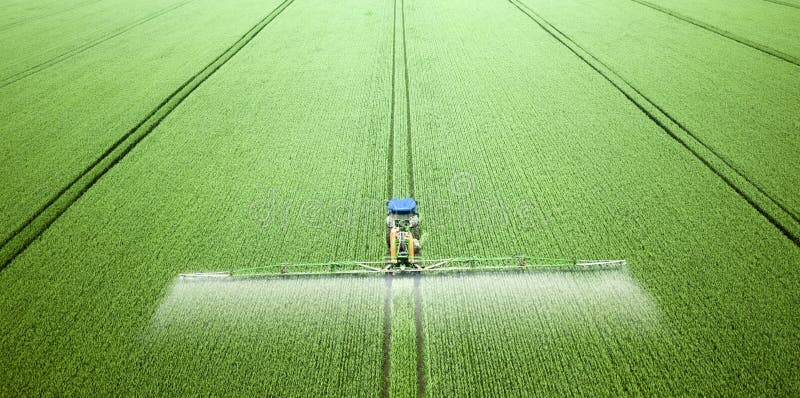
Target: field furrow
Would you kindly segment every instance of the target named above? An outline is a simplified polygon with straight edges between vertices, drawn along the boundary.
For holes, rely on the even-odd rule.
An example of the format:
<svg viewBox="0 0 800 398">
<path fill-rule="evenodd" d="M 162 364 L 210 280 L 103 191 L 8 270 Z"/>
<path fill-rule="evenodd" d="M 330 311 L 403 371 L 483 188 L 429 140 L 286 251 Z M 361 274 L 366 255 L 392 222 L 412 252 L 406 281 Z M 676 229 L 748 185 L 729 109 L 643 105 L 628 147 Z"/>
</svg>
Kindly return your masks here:
<svg viewBox="0 0 800 398">
<path fill-rule="evenodd" d="M 278 262 L 381 258 L 384 252 L 383 229 L 390 94 L 392 4 L 350 0 L 325 3 L 296 1 L 187 98 L 115 166 L 101 178 L 0 275 L 0 344 L 2 348 L 0 388 L 4 392 L 109 394 L 115 391 L 142 391 L 156 395 L 277 394 L 295 396 L 366 396 L 380 392 L 382 375 L 384 279 L 378 278 L 324 280 L 283 286 L 284 280 L 225 285 L 220 289 L 175 281 L 180 271 L 229 269 Z M 226 308 L 239 308 L 239 312 L 225 317 Z M 51 301 L 54 293 L 71 299 Z"/>
<path fill-rule="evenodd" d="M 181 90 L 208 65 L 281 4 L 278 0 L 271 4 L 247 0 L 209 8 L 210 2 L 197 0 L 158 19 L 159 23 L 146 24 L 113 40 L 106 42 L 37 75 L 37 79 L 26 79 L 0 90 L 0 154 L 0 242 L 6 243 L 42 213 L 78 180 L 87 176 L 95 164 L 103 162 L 122 140 L 130 136 L 164 106 L 177 90 Z M 9 258 L 4 252 L 17 250 L 3 245 L 3 263 Z"/>
<path fill-rule="evenodd" d="M 800 336 L 791 314 L 798 302 L 790 287 L 800 276 L 794 264 L 800 261 L 800 250 L 734 190 L 668 134 L 607 79 L 508 2 L 469 4 L 454 1 L 414 2 L 406 4 L 410 81 L 413 102 L 415 182 L 427 236 L 426 257 L 521 254 L 584 258 L 627 258 L 630 267 L 608 275 L 602 284 L 573 274 L 538 274 L 507 294 L 512 282 L 467 282 L 463 291 L 437 290 L 423 279 L 423 291 L 427 388 L 431 396 L 474 395 L 527 395 L 532 388 L 544 395 L 696 394 L 745 394 L 766 389 L 786 394 L 797 387 L 792 374 L 798 360 L 790 352 Z M 550 294 L 541 284 L 565 291 L 551 312 L 539 310 Z M 630 299 L 649 304 L 643 318 L 625 319 Z M 563 325 L 570 313 L 584 321 Z M 626 292 L 615 297 L 611 285 Z M 497 305 L 491 295 L 503 296 Z"/>
<path fill-rule="evenodd" d="M 789 110 L 800 107 L 800 68 L 663 13 L 633 2 L 614 3 L 573 0 L 555 5 L 548 1 L 528 0 L 522 2 L 549 23 L 598 59 L 683 125 L 691 133 L 783 207 L 795 222 L 800 216 L 800 164 L 791 161 L 800 150 L 800 139 L 791 132 L 800 130 L 800 114 Z M 630 18 L 634 18 L 639 22 L 631 25 Z"/>
</svg>

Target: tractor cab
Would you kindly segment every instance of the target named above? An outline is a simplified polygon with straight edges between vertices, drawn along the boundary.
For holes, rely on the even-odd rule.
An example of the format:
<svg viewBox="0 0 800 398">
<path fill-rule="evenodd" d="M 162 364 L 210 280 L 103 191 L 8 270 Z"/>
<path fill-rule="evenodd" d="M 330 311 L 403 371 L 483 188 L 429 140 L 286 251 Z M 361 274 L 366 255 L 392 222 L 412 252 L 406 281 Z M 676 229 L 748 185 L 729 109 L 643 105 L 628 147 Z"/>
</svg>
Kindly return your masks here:
<svg viewBox="0 0 800 398">
<path fill-rule="evenodd" d="M 416 237 L 418 234 L 418 219 L 417 204 L 415 200 L 409 197 L 400 199 L 396 198 L 392 198 L 387 205 L 387 216 L 386 221 L 387 231 L 394 227 L 404 230 L 409 229 Z"/>
<path fill-rule="evenodd" d="M 389 252 L 389 262 L 393 265 L 399 265 L 403 270 L 406 265 L 414 263 L 415 256 L 419 255 L 420 248 L 419 241 L 419 233 L 417 204 L 414 198 L 392 198 L 387 204 L 386 231 L 386 239 Z"/>
</svg>

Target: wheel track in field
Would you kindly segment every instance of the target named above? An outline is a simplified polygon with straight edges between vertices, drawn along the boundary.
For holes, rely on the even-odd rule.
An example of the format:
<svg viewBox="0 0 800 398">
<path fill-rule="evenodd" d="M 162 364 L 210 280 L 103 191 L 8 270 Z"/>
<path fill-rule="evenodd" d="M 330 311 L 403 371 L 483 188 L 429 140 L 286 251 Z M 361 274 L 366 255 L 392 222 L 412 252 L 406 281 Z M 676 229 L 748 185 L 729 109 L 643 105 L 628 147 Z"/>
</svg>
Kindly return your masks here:
<svg viewBox="0 0 800 398">
<path fill-rule="evenodd" d="M 414 197 L 414 178 L 412 140 L 411 106 L 409 83 L 408 58 L 407 56 L 406 23 L 404 8 L 404 0 L 400 0 L 401 5 L 402 27 L 403 51 L 404 73 L 404 81 L 406 104 L 406 148 L 407 152 L 406 156 L 407 162 L 407 174 L 409 194 L 410 197 Z"/>
<path fill-rule="evenodd" d="M 396 29 L 397 19 L 396 4 L 397 0 L 393 1 L 393 10 L 392 47 L 392 62 L 391 77 L 390 110 L 389 133 L 388 150 L 387 193 L 387 200 L 392 198 L 393 194 L 394 172 L 394 150 L 395 126 L 396 89 L 395 91 L 396 79 L 396 38 L 397 34 Z"/>
<path fill-rule="evenodd" d="M 391 91 L 390 105 L 391 109 L 389 122 L 387 198 L 391 198 L 399 192 L 394 192 L 397 140 L 405 139 L 405 179 L 408 196 L 414 197 L 413 159 L 412 140 L 412 128 L 406 31 L 405 6 L 404 0 L 393 0 L 393 9 Z M 414 313 L 416 332 L 415 342 L 417 383 L 417 396 L 423 397 L 425 389 L 422 330 L 422 313 L 420 289 L 420 275 L 416 273 L 414 281 Z M 387 398 L 390 394 L 391 372 L 391 303 L 392 299 L 391 282 L 392 275 L 387 275 L 386 290 L 386 299 L 384 313 L 385 321 L 384 325 L 383 378 L 381 396 Z M 395 125 L 398 118 L 397 113 L 398 97 L 398 70 L 400 61 L 403 66 L 402 85 L 404 104 L 405 137 L 399 136 Z M 400 51 L 398 51 L 398 38 L 402 42 Z M 398 60 L 398 55 L 402 57 L 402 61 Z M 398 23 L 400 27 L 400 31 L 398 36 Z"/>
<path fill-rule="evenodd" d="M 800 246 L 800 220 L 797 215 L 763 189 L 746 175 L 653 101 L 644 95 L 639 90 L 608 66 L 519 0 L 507 0 L 515 7 L 556 40 L 563 45 L 612 85 L 652 121 L 687 150 L 704 165 L 721 179 L 743 199 L 797 246 Z"/>
<path fill-rule="evenodd" d="M 391 91 L 388 163 L 387 198 L 391 198 L 395 195 L 414 196 L 414 185 L 411 107 L 406 39 L 404 0 L 395 0 L 393 13 L 392 52 Z M 399 134 L 396 124 L 401 118 L 404 123 L 403 129 L 404 137 Z M 394 183 L 407 183 L 399 187 L 403 192 L 394 191 Z M 401 156 L 396 156 L 399 150 L 398 146 L 404 146 L 404 152 L 399 152 Z M 405 165 L 395 165 L 397 161 L 403 162 L 401 157 L 405 159 Z M 398 116 L 398 105 L 402 107 L 402 115 Z M 403 69 L 402 74 L 397 72 L 401 62 Z M 403 175 L 397 175 L 394 169 L 402 170 Z M 402 93 L 403 98 L 401 105 L 398 96 Z M 402 78 L 403 83 L 398 85 L 398 78 Z M 405 140 L 401 145 L 399 140 Z M 398 56 L 403 57 L 400 62 Z M 404 168 L 400 169 L 396 166 Z"/>
<path fill-rule="evenodd" d="M 800 59 L 791 55 L 765 45 L 756 42 L 714 26 L 653 3 L 645 0 L 630 0 L 636 3 L 660 12 L 693 25 L 734 41 L 738 43 L 766 54 L 777 58 L 800 67 Z"/>
<path fill-rule="evenodd" d="M 52 197 L 31 217 L 0 244 L 0 272 L 4 269 L 31 244 L 40 236 L 71 206 L 100 179 L 156 128 L 176 108 L 197 88 L 232 58 L 295 0 L 285 0 L 262 19 L 215 59 L 186 81 L 168 96 L 134 127 L 122 136 L 95 160 L 90 164 L 72 181 Z"/>
<path fill-rule="evenodd" d="M 800 6 L 795 4 L 790 3 L 778 0 L 765 0 L 765 1 L 776 4 L 790 7 L 800 9 Z"/>
<path fill-rule="evenodd" d="M 411 98 L 409 84 L 410 79 L 409 74 L 407 50 L 406 22 L 405 13 L 405 0 L 400 0 L 401 4 L 403 48 L 404 74 L 406 106 L 406 151 L 408 188 L 409 196 L 413 198 L 415 194 L 412 137 Z M 414 309 L 417 386 L 417 397 L 424 397 L 426 389 L 425 384 L 424 351 L 423 328 L 422 308 L 420 284 L 421 284 L 421 273 L 417 272 L 414 276 Z M 420 233 L 421 228 L 418 228 L 418 233 Z M 417 239 L 422 238 L 419 235 Z"/>
<path fill-rule="evenodd" d="M 37 20 L 47 18 L 64 13 L 101 1 L 102 0 L 87 0 L 74 5 L 68 8 L 48 14 L 33 16 L 29 18 L 5 24 L 0 26 L 0 32 L 10 29 L 16 26 Z"/>
<path fill-rule="evenodd" d="M 392 24 L 392 50 L 391 54 L 392 58 L 390 99 L 390 112 L 389 129 L 387 171 L 387 200 L 393 198 L 394 170 L 395 111 L 396 105 L 396 71 L 397 67 L 396 52 L 397 31 L 396 27 L 397 23 L 397 0 L 393 0 Z M 381 398 L 389 398 L 390 394 L 391 376 L 391 327 L 392 313 L 391 308 L 393 299 L 391 286 L 392 282 L 392 274 L 386 274 L 386 286 L 384 308 L 384 325 L 382 369 Z M 389 255 L 388 247 L 385 254 Z M 389 238 L 387 234 L 387 243 Z"/>
<path fill-rule="evenodd" d="M 4 88 L 26 78 L 36 74 L 95 47 L 99 45 L 126 33 L 135 28 L 186 5 L 195 0 L 187 0 L 182 2 L 165 7 L 141 19 L 94 40 L 90 41 L 47 60 L 21 71 L 12 74 L 0 80 L 0 89 Z"/>
</svg>

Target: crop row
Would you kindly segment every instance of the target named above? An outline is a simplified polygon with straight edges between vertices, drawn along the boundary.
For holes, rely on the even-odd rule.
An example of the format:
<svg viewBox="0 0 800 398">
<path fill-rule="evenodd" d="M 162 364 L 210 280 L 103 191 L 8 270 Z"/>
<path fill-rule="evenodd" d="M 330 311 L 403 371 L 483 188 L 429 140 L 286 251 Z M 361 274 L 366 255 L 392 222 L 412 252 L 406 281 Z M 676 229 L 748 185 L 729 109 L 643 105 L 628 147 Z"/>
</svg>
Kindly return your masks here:
<svg viewBox="0 0 800 398">
<path fill-rule="evenodd" d="M 191 93 L 235 55 L 267 25 L 294 1 L 285 0 L 221 54 L 171 94 L 143 120 L 116 142 L 91 164 L 65 188 L 57 193 L 33 218 L 16 231 L 14 237 L 0 248 L 0 269 L 11 261 L 45 230 L 70 206 L 84 194 L 97 180 L 101 178 L 150 133 Z"/>
<path fill-rule="evenodd" d="M 414 281 L 413 277 L 407 276 L 392 277 L 391 297 L 392 297 L 390 362 L 389 397 L 416 397 L 418 390 L 417 375 L 416 331 L 415 320 Z"/>
<path fill-rule="evenodd" d="M 675 140 L 713 172 L 774 225 L 785 235 L 796 243 L 800 243 L 800 219 L 777 198 L 767 192 L 754 180 L 743 174 L 741 170 L 704 142 L 701 137 L 694 134 L 683 124 L 658 105 L 601 61 L 588 52 L 571 38 L 560 31 L 524 4 L 511 0 L 512 4 L 553 37 L 567 48 L 610 83 L 666 133 Z"/>
<path fill-rule="evenodd" d="M 609 82 L 510 3 L 465 6 L 457 2 L 416 3 L 407 10 L 409 63 L 413 101 L 415 183 L 427 235 L 426 257 L 522 254 L 561 257 L 628 259 L 630 282 L 653 300 L 663 327 L 664 345 L 629 344 L 630 330 L 589 325 L 575 345 L 569 337 L 552 350 L 499 346 L 506 329 L 537 315 L 534 302 L 528 314 L 509 314 L 509 325 L 462 333 L 487 337 L 459 341 L 451 334 L 473 322 L 486 327 L 506 315 L 483 319 L 500 310 L 464 316 L 460 324 L 437 327 L 446 315 L 459 312 L 453 307 L 432 319 L 429 307 L 438 296 L 425 288 L 426 365 L 431 393 L 488 392 L 483 386 L 513 395 L 544 382 L 553 396 L 578 386 L 597 393 L 635 391 L 647 394 L 668 393 L 754 393 L 768 387 L 784 394 L 794 388 L 790 353 L 800 334 L 790 314 L 797 301 L 787 281 L 798 281 L 799 249 L 707 167 L 667 134 Z M 650 40 L 684 22 L 670 18 L 667 26 L 643 24 L 651 30 L 637 35 L 636 41 Z M 557 5 L 544 7 L 576 19 L 590 19 L 588 10 Z M 540 328 L 557 337 L 562 318 L 544 317 Z M 460 370 L 459 377 L 444 376 L 455 369 L 442 364 L 457 355 L 457 364 L 476 363 Z M 509 337 L 536 339 L 537 332 L 523 327 Z M 456 295 L 463 298 L 482 288 L 477 285 Z M 583 21 L 583 30 L 596 25 L 598 18 Z M 576 369 L 585 369 L 594 379 L 582 379 Z M 646 82 L 651 86 L 672 80 L 656 78 Z M 696 64 L 681 72 L 685 75 L 702 68 Z M 606 358 L 585 355 L 596 351 L 605 352 Z M 686 357 L 669 356 L 672 351 L 688 353 Z M 582 384 L 578 381 L 601 380 L 597 385 Z M 625 58 L 621 55 L 605 62 L 611 64 Z M 535 282 L 526 288 L 537 295 Z M 750 77 L 751 69 L 736 72 Z M 675 63 L 687 58 L 674 55 Z"/>
<path fill-rule="evenodd" d="M 792 110 L 800 108 L 800 68 L 793 64 L 766 55 L 727 38 L 633 2 L 623 2 L 618 6 L 601 2 L 570 1 L 556 6 L 548 1 L 525 0 L 526 5 L 605 64 L 683 125 L 690 132 L 788 210 L 795 221 L 800 213 L 800 174 L 797 164 L 789 161 L 800 149 L 800 141 L 793 133 L 800 125 L 800 116 Z M 603 25 L 598 24 L 596 15 L 602 15 Z M 640 23 L 630 25 L 631 18 L 636 18 Z M 792 33 L 796 27 L 786 27 Z"/>
<path fill-rule="evenodd" d="M 296 306 L 274 298 L 297 314 L 281 322 L 286 313 L 270 315 L 272 295 L 252 298 L 264 304 L 264 318 L 250 319 L 247 310 L 231 317 L 243 320 L 227 324 L 226 309 L 235 302 L 203 301 L 203 294 L 214 289 L 201 287 L 189 297 L 200 301 L 193 309 L 210 315 L 192 320 L 186 328 L 169 326 L 143 354 L 137 343 L 150 334 L 152 317 L 180 271 L 226 269 L 282 262 L 380 258 L 384 251 L 382 202 L 385 198 L 391 58 L 391 4 L 352 0 L 343 3 L 293 2 L 230 61 L 201 85 L 153 131 L 76 202 L 43 235 L 0 274 L 0 317 L 2 388 L 12 393 L 21 391 L 111 395 L 116 391 L 151 386 L 153 393 L 168 395 L 247 392 L 264 385 L 285 395 L 326 395 L 338 390 L 350 395 L 368 395 L 363 391 L 380 391 L 383 332 L 383 280 L 362 288 L 330 281 L 322 291 L 302 284 L 284 288 L 309 296 Z M 243 304 L 262 287 L 243 287 Z M 238 383 L 222 384 L 228 374 Z M 219 294 L 236 292 L 236 284 Z M 192 312 L 188 306 L 173 316 Z M 348 298 L 347 290 L 362 292 Z M 355 220 L 338 218 L 349 213 Z M 263 289 L 284 289 L 280 284 Z M 333 307 L 330 319 L 323 313 Z"/>
<path fill-rule="evenodd" d="M 507 1 L 471 4 L 458 1 L 373 3 L 345 0 L 339 3 L 296 1 L 196 91 L 90 189 L 0 275 L 0 395 L 151 393 L 155 395 L 374 395 L 381 390 L 385 337 L 385 279 L 353 278 L 195 282 L 174 279 L 180 271 L 229 269 L 282 262 L 377 258 L 384 253 L 382 220 L 390 153 L 413 154 L 413 179 L 427 234 L 426 256 L 513 255 L 628 259 L 631 268 L 597 273 L 510 273 L 426 277 L 421 280 L 423 352 L 418 352 L 412 279 L 393 279 L 391 301 L 389 393 L 411 396 L 419 389 L 415 360 L 425 360 L 424 391 L 432 396 L 475 395 L 656 394 L 755 394 L 770 389 L 782 396 L 796 389 L 793 354 L 800 332 L 795 321 L 798 249 L 693 155 L 666 134 L 622 93 Z M 12 194 L 35 204 L 105 147 L 97 136 L 111 123 L 97 102 L 69 116 L 95 130 L 79 134 L 78 123 L 61 136 L 33 135 L 43 130 L 26 106 L 60 83 L 114 82 L 105 56 L 88 62 L 99 47 L 63 64 L 38 86 L 9 85 L 19 105 L 1 118 L 19 133 L 8 148 L 30 139 L 38 157 L 23 165 L 20 150 L 7 174 L 15 177 L 0 203 L 13 205 Z M 237 5 L 205 3 L 192 19 L 212 37 L 228 35 L 256 8 L 241 8 L 238 19 L 212 18 Z M 140 106 L 141 113 L 153 108 L 141 95 L 107 108 Z M 163 28 L 163 52 L 175 44 L 176 25 Z M 405 131 L 413 122 L 413 141 L 390 139 L 390 130 Z M 188 71 L 202 61 L 175 58 L 170 67 Z M 585 19 L 584 9 L 573 5 L 554 10 Z M 106 49 L 106 57 L 135 47 L 134 41 Z M 3 223 L 25 213 L 22 206 L 3 212 Z M 176 86 L 147 78 L 138 89 Z M 83 81 L 74 78 L 93 64 L 99 72 Z M 656 31 L 674 32 L 680 22 L 672 18 Z M 213 48 L 198 45 L 175 56 L 184 57 Z M 53 171 L 44 160 L 73 162 Z M 137 73 L 155 73 L 154 65 L 143 63 Z M 402 157 L 393 158 L 393 173 L 404 166 Z M 196 42 L 209 39 L 186 28 Z M 76 98 L 71 106 L 93 99 L 92 95 Z M 657 42 L 660 32 L 640 36 Z M 90 142 L 95 150 L 76 151 Z"/>
<path fill-rule="evenodd" d="M 374 396 L 380 389 L 381 356 L 383 337 L 383 279 L 375 277 L 309 278 L 298 277 L 293 279 L 230 281 L 177 281 L 168 292 L 141 337 L 142 350 L 137 351 L 136 360 L 128 366 L 131 376 L 130 385 L 138 395 L 206 395 L 301 396 Z"/>
<path fill-rule="evenodd" d="M 0 55 L 5 61 L 0 68 L 0 88 L 42 70 L 101 43 L 111 39 L 176 8 L 184 4 L 187 0 L 180 0 L 164 2 L 152 1 L 139 2 L 126 6 L 123 1 L 101 2 L 72 10 L 72 11 L 34 20 L 0 32 Z M 127 11 L 123 13 L 118 12 L 122 6 Z M 74 23 L 77 19 L 83 23 Z"/>
<path fill-rule="evenodd" d="M 798 65 L 800 53 L 800 10 L 777 6 L 766 1 L 735 0 L 723 2 L 712 0 L 661 0 L 649 1 L 633 0 L 686 21 L 728 37 L 731 39 L 775 55 Z"/>
<path fill-rule="evenodd" d="M 278 5 L 278 0 L 271 7 L 245 1 L 240 4 L 228 3 L 214 7 L 204 2 L 193 2 L 133 31 L 97 46 L 52 68 L 38 73 L 35 79 L 25 79 L 0 90 L 0 133 L 4 138 L 0 143 L 3 160 L 0 164 L 0 173 L 3 177 L 0 192 L 0 242 L 4 242 L 91 164 L 104 156 L 105 152 L 155 110 L 178 87 L 212 61 L 238 38 Z"/>
<path fill-rule="evenodd" d="M 7 30 L 19 25 L 29 23 L 33 21 L 76 10 L 100 0 L 66 0 L 62 1 L 50 0 L 37 1 L 36 3 L 22 0 L 14 0 L 12 1 L 5 1 L 0 7 L 0 32 Z"/>
<path fill-rule="evenodd" d="M 426 276 L 422 281 L 428 383 L 432 396 L 469 396 L 637 395 L 680 391 L 682 387 L 673 376 L 684 369 L 672 343 L 671 333 L 660 322 L 656 305 L 631 277 L 620 271 L 602 271 L 578 273 L 536 271 Z"/>
</svg>

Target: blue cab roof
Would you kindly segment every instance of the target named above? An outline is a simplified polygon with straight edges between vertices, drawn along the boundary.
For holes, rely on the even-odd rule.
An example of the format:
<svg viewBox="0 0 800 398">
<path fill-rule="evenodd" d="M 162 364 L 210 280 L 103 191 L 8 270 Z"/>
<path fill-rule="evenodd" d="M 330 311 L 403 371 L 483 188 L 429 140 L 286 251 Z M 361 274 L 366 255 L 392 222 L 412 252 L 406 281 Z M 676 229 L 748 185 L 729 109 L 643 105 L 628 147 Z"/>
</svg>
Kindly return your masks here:
<svg viewBox="0 0 800 398">
<path fill-rule="evenodd" d="M 410 213 L 416 210 L 417 205 L 414 199 L 409 197 L 410 198 L 393 198 L 389 201 L 387 206 L 389 211 L 396 213 Z"/>
</svg>

